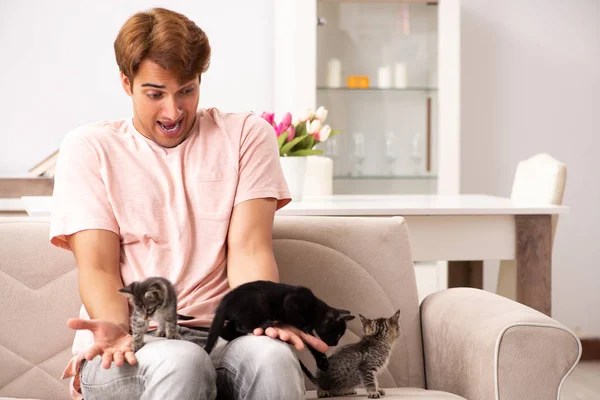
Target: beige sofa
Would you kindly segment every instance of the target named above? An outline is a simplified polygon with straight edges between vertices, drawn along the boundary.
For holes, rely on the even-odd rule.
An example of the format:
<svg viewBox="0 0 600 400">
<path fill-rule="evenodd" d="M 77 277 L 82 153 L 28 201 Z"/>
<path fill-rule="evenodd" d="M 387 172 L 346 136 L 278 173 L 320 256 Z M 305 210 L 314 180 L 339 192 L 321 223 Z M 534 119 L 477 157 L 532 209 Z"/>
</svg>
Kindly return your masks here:
<svg viewBox="0 0 600 400">
<path fill-rule="evenodd" d="M 403 219 L 290 217 L 278 217 L 274 228 L 274 249 L 283 281 L 308 286 L 329 303 L 369 317 L 389 316 L 397 309 L 401 310 L 402 333 L 387 367 L 379 376 L 380 386 L 387 389 L 386 399 L 427 399 L 514 400 L 557 399 L 563 382 L 580 359 L 581 345 L 576 336 L 557 321 L 524 306 L 484 291 L 464 288 L 446 290 L 430 295 L 419 307 L 407 225 Z M 51 247 L 48 242 L 48 223 L 44 220 L 2 218 L 0 226 L 0 397 L 55 399 L 68 398 L 67 381 L 60 381 L 60 374 L 70 355 L 70 345 L 74 333 L 64 326 L 67 319 L 77 315 L 80 303 L 77 288 L 77 274 L 74 259 L 69 252 Z M 357 340 L 361 332 L 359 318 L 352 321 L 342 343 Z M 306 351 L 299 356 L 313 369 L 315 365 Z M 307 398 L 316 398 L 314 391 L 308 391 Z"/>
</svg>

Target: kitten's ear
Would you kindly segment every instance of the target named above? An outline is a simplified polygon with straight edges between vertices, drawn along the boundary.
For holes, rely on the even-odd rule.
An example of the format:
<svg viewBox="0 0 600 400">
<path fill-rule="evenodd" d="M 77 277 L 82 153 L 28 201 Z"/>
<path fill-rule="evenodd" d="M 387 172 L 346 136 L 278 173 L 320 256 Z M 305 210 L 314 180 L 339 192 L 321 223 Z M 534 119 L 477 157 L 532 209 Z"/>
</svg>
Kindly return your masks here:
<svg viewBox="0 0 600 400">
<path fill-rule="evenodd" d="M 152 290 L 145 293 L 144 294 L 144 299 L 150 301 L 158 301 L 156 300 L 160 298 L 160 292 L 157 290 Z"/>
<path fill-rule="evenodd" d="M 364 328 L 364 326 L 366 326 L 369 321 L 369 319 L 360 314 L 359 313 L 359 317 Z"/>
<path fill-rule="evenodd" d="M 398 310 L 391 318 L 390 316 L 390 320 L 393 324 L 397 324 L 400 316 L 400 310 Z"/>
<path fill-rule="evenodd" d="M 133 297 L 133 288 L 131 284 L 120 289 L 119 290 L 120 293 L 126 297 L 131 298 Z"/>
<path fill-rule="evenodd" d="M 353 315 L 346 315 L 341 318 L 345 320 L 345 321 L 349 321 L 355 319 L 355 316 Z"/>
</svg>

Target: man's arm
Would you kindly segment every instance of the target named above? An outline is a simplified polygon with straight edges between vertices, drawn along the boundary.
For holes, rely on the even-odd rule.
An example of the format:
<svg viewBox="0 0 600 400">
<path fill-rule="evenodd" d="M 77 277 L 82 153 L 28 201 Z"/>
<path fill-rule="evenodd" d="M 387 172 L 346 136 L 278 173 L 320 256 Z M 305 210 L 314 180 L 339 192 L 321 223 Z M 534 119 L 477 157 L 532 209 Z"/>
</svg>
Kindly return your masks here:
<svg viewBox="0 0 600 400">
<path fill-rule="evenodd" d="M 229 283 L 232 288 L 236 287 L 244 283 L 257 280 L 279 281 L 279 275 L 272 248 L 272 227 L 277 204 L 277 200 L 272 198 L 262 198 L 249 200 L 241 203 L 234 207 L 232 214 L 227 240 L 227 271 Z"/>
<path fill-rule="evenodd" d="M 231 218 L 227 242 L 228 250 L 227 263 L 229 284 L 233 288 L 247 282 L 261 280 L 279 281 L 279 275 L 272 248 L 272 227 L 277 204 L 277 200 L 272 198 L 260 198 L 246 201 L 235 206 Z M 261 327 L 254 330 L 255 335 L 265 334 L 273 338 L 278 338 L 294 345 L 298 351 L 304 349 L 304 342 L 324 354 L 329 348 L 323 341 L 296 328 L 284 327 L 268 328 L 264 333 Z"/>
<path fill-rule="evenodd" d="M 78 267 L 79 287 L 80 295 L 84 305 L 91 318 L 115 323 L 125 330 L 129 332 L 129 317 L 128 304 L 126 298 L 119 294 L 118 290 L 123 287 L 120 272 L 120 243 L 118 235 L 111 231 L 98 229 L 80 231 L 66 238 L 75 256 Z"/>
</svg>

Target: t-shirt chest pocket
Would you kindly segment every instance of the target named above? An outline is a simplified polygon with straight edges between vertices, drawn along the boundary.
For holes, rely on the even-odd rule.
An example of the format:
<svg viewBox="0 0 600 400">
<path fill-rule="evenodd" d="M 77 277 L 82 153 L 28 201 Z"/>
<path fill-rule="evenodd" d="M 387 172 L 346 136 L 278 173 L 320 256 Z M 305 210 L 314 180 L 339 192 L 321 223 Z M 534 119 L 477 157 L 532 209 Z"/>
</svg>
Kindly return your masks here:
<svg viewBox="0 0 600 400">
<path fill-rule="evenodd" d="M 199 219 L 209 219 L 224 220 L 230 217 L 233 201 L 235 194 L 235 179 L 229 176 L 222 171 L 218 170 L 209 171 L 203 170 L 192 174 L 186 183 L 187 191 L 191 208 L 191 212 Z"/>
</svg>

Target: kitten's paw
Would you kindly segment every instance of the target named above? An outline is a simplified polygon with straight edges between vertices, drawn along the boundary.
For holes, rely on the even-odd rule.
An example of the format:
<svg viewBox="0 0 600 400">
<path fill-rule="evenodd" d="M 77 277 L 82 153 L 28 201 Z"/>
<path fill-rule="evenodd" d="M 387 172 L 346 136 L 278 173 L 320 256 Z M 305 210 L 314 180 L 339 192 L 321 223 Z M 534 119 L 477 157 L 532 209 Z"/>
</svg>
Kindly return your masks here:
<svg viewBox="0 0 600 400">
<path fill-rule="evenodd" d="M 318 390 L 317 389 L 317 394 L 318 398 L 327 398 L 334 397 L 334 395 L 326 391 Z"/>
<path fill-rule="evenodd" d="M 144 342 L 136 342 L 134 341 L 132 345 L 132 349 L 134 353 L 136 352 L 144 346 Z"/>
<path fill-rule="evenodd" d="M 177 332 L 168 332 L 166 336 L 167 339 L 180 339 L 180 334 Z"/>
<path fill-rule="evenodd" d="M 165 331 L 157 329 L 156 332 L 155 336 L 158 337 L 164 337 L 166 336 Z"/>
<path fill-rule="evenodd" d="M 380 398 L 380 393 L 376 392 L 370 392 L 372 393 L 368 393 L 368 398 Z"/>
<path fill-rule="evenodd" d="M 378 393 L 383 396 L 385 395 L 385 390 L 383 389 L 378 389 Z"/>
</svg>

